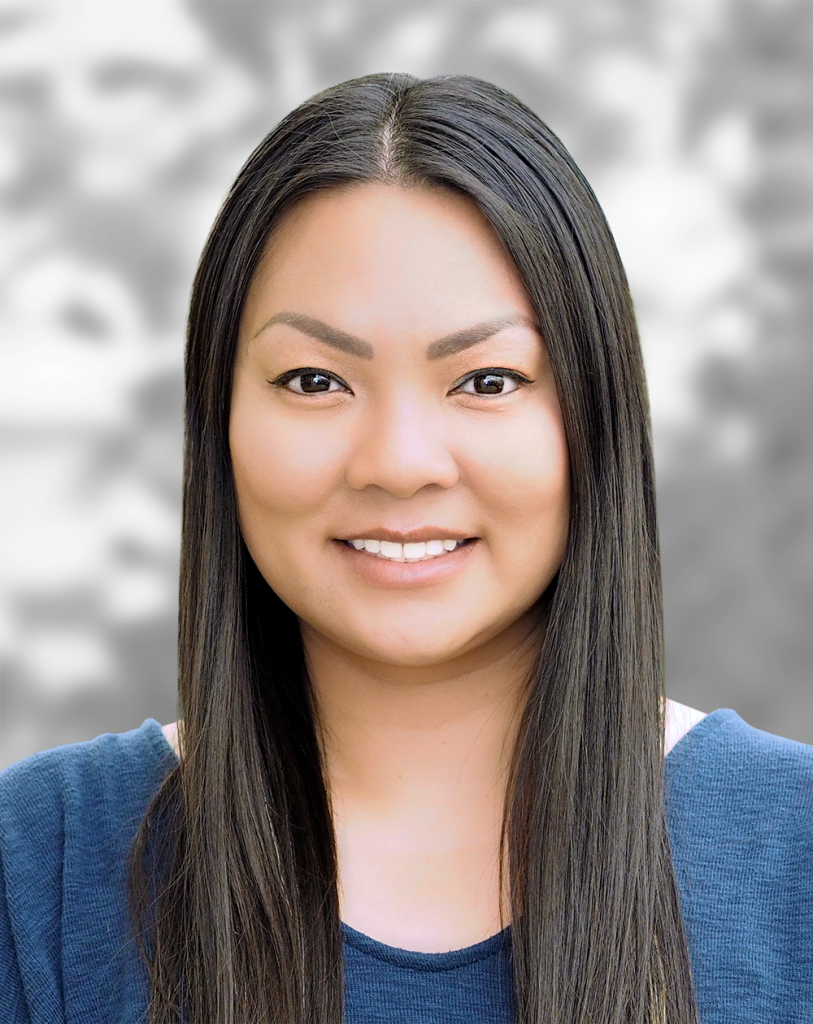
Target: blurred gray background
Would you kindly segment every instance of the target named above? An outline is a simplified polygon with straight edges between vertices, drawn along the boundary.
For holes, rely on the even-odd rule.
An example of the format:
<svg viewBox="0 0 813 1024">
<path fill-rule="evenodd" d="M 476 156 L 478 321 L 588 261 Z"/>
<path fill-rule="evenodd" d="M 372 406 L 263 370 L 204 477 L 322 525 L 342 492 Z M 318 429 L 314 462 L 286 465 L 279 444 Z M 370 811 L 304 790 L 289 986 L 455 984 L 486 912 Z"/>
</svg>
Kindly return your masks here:
<svg viewBox="0 0 813 1024">
<path fill-rule="evenodd" d="M 81 2 L 43 4 L 3 0 L 0 9 L 0 421 L 3 467 L 0 651 L 2 655 L 1 767 L 40 749 L 176 718 L 175 630 L 181 464 L 183 335 L 186 303 L 198 253 L 225 192 L 250 151 L 284 114 L 318 89 L 376 71 L 474 74 L 513 90 L 559 134 L 591 181 L 606 211 L 628 270 L 641 326 L 652 399 L 662 534 L 669 696 L 704 711 L 729 706 L 757 728 L 813 744 L 813 345 L 813 70 L 813 3 L 796 0 L 488 2 Z"/>
</svg>

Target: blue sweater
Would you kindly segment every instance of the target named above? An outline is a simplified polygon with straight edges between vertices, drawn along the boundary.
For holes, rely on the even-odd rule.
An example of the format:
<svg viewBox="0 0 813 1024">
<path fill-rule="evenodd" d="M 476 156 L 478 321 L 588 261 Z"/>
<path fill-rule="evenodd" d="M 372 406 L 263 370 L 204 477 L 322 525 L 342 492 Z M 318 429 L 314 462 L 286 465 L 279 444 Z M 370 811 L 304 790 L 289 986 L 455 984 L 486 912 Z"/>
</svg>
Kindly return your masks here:
<svg viewBox="0 0 813 1024">
<path fill-rule="evenodd" d="M 156 787 L 176 759 L 157 722 L 148 718 L 140 728 L 35 754 L 0 772 L 0 1024 L 128 1024 L 146 1019 L 147 975 L 127 928 L 125 866 L 128 847 Z M 811 1024 L 813 1020 L 813 748 L 751 728 L 732 709 L 718 709 L 693 727 L 666 757 L 666 809 L 702 1024 Z M 451 1024 L 509 1024 L 513 1014 L 510 973 L 510 928 L 476 945 L 446 953 L 422 953 L 395 949 L 343 925 L 347 1024 Z"/>
</svg>

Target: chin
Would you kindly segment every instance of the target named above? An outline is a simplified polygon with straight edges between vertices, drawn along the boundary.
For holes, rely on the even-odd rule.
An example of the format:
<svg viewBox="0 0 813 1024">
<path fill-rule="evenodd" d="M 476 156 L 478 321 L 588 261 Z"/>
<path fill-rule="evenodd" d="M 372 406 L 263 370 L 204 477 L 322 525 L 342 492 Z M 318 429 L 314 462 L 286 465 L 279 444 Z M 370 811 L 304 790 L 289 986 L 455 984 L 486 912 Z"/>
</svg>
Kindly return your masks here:
<svg viewBox="0 0 813 1024">
<path fill-rule="evenodd" d="M 413 644 L 409 649 L 382 651 L 379 659 L 381 662 L 407 668 L 421 669 L 445 663 L 453 659 L 461 652 L 456 649 L 422 649 Z"/>
<path fill-rule="evenodd" d="M 424 627 L 417 625 L 414 629 L 400 629 L 397 634 L 383 627 L 376 635 L 367 637 L 359 636 L 356 649 L 367 657 L 382 663 L 417 669 L 445 663 L 467 652 L 473 644 L 473 639 L 468 631 L 465 636 L 451 637 L 448 629 L 439 632 L 437 636 L 429 635 Z M 382 644 L 382 637 L 387 638 Z"/>
</svg>

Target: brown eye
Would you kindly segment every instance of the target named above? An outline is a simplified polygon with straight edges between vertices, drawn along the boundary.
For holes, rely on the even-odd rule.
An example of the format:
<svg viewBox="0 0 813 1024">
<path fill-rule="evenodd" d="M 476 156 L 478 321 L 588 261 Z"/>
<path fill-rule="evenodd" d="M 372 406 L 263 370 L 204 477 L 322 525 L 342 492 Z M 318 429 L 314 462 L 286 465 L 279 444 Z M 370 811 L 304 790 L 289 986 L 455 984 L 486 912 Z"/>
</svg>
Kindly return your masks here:
<svg viewBox="0 0 813 1024">
<path fill-rule="evenodd" d="M 301 379 L 300 388 L 295 390 L 301 390 L 306 393 L 311 393 L 328 391 L 330 388 L 331 379 L 324 374 L 311 373 L 299 375 L 291 380 Z"/>
<path fill-rule="evenodd" d="M 295 370 L 289 371 L 270 383 L 276 386 L 284 388 L 296 394 L 312 394 L 333 393 L 345 386 L 334 375 L 316 368 L 299 368 Z M 331 384 L 335 383 L 340 387 L 331 389 Z M 296 386 L 291 386 L 294 381 L 301 382 Z"/>
<path fill-rule="evenodd" d="M 482 370 L 472 375 L 458 387 L 467 394 L 486 396 L 491 395 L 506 395 L 518 390 L 522 383 L 533 383 L 523 376 L 513 371 L 495 369 Z M 512 386 L 506 388 L 506 381 L 512 382 Z M 473 386 L 473 391 L 466 388 L 469 383 Z"/>
<path fill-rule="evenodd" d="M 476 393 L 485 394 L 503 393 L 506 378 L 498 374 L 484 374 L 473 378 Z"/>
</svg>

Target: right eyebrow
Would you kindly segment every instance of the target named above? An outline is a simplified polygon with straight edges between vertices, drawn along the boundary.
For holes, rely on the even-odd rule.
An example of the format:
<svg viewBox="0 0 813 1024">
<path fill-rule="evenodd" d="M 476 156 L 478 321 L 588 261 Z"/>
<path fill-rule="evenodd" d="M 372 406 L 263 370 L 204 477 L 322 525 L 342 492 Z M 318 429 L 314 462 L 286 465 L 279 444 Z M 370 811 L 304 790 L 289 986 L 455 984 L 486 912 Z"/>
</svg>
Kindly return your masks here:
<svg viewBox="0 0 813 1024">
<path fill-rule="evenodd" d="M 294 312 L 282 311 L 269 319 L 254 336 L 255 337 L 276 323 L 285 323 L 306 334 L 326 344 L 355 356 L 366 359 L 373 359 L 373 348 L 371 344 L 363 340 L 329 325 L 315 318 Z"/>
</svg>

